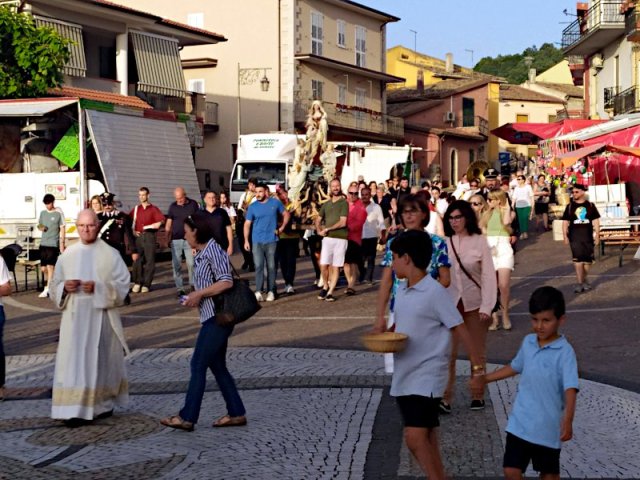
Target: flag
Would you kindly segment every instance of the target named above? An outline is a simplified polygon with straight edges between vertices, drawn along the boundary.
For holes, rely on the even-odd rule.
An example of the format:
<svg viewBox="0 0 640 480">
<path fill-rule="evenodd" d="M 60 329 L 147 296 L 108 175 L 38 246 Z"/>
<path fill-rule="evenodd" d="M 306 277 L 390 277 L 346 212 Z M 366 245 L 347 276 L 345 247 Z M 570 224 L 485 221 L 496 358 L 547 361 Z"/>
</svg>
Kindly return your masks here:
<svg viewBox="0 0 640 480">
<path fill-rule="evenodd" d="M 410 185 L 411 184 L 412 164 L 412 151 L 411 147 L 409 147 L 407 159 L 404 168 L 403 172 L 403 176 L 407 177 L 410 181 Z"/>
</svg>

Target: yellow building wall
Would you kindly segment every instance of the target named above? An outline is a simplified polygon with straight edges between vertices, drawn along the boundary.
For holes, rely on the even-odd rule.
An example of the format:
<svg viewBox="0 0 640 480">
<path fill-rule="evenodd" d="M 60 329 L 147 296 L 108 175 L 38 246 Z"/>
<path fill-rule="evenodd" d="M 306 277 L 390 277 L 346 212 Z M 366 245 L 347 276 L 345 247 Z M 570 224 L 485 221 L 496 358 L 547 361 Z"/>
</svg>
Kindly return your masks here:
<svg viewBox="0 0 640 480">
<path fill-rule="evenodd" d="M 567 60 L 564 60 L 536 76 L 536 81 L 539 82 L 563 84 L 573 85 L 572 75 L 569 68 L 569 64 Z"/>
<path fill-rule="evenodd" d="M 489 129 L 490 131 L 500 126 L 499 110 L 500 98 L 500 84 L 496 83 L 487 83 L 488 93 L 488 117 Z M 497 161 L 499 149 L 498 141 L 499 139 L 494 135 L 490 135 L 487 142 L 488 158 L 488 162 L 491 163 Z"/>
<path fill-rule="evenodd" d="M 389 74 L 401 77 L 406 79 L 406 83 L 402 84 L 390 84 L 388 88 L 415 88 L 417 85 L 417 78 L 419 70 L 423 70 L 424 85 L 429 85 L 437 83 L 443 79 L 435 76 L 433 69 L 440 71 L 445 70 L 446 64 L 445 60 L 440 59 L 419 53 L 411 49 L 401 46 L 396 46 L 387 50 L 386 55 L 386 70 Z M 472 74 L 472 69 L 462 67 L 461 73 Z"/>
</svg>

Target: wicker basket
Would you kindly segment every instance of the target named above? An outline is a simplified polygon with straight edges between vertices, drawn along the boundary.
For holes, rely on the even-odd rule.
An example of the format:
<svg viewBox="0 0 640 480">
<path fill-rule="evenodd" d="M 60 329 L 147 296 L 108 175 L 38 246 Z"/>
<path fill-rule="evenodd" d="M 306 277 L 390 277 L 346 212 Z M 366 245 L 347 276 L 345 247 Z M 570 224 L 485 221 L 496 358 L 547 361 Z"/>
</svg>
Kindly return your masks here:
<svg viewBox="0 0 640 480">
<path fill-rule="evenodd" d="M 408 337 L 407 335 L 401 333 L 391 332 L 384 332 L 382 333 L 378 333 L 366 334 L 362 336 L 362 341 L 366 349 L 373 352 L 384 353 L 396 353 L 401 352 L 405 348 Z"/>
</svg>

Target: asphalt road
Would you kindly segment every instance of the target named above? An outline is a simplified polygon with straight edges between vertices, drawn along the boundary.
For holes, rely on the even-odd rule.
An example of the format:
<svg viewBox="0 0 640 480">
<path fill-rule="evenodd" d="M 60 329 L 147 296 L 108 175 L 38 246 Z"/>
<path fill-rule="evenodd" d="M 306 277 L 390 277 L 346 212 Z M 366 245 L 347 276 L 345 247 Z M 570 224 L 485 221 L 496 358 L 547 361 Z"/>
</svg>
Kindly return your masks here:
<svg viewBox="0 0 640 480">
<path fill-rule="evenodd" d="M 640 281 L 640 263 L 632 259 L 635 250 L 630 249 L 624 253 L 624 266 L 618 267 L 617 249 L 611 248 L 592 268 L 593 291 L 577 295 L 573 293 L 574 277 L 568 247 L 552 240 L 551 232 L 522 241 L 517 254 L 512 286 L 512 331 L 490 332 L 488 343 L 489 362 L 506 363 L 515 353 L 523 337 L 529 330 L 527 307 L 528 295 L 540 285 L 553 285 L 565 292 L 569 317 L 563 330 L 577 351 L 581 376 L 634 391 L 640 392 L 640 315 L 638 304 Z M 360 285 L 356 297 L 345 297 L 342 289 L 338 290 L 336 303 L 322 302 L 316 298 L 317 291 L 313 285 L 313 272 L 308 256 L 299 259 L 295 295 L 280 298 L 272 303 L 266 303 L 258 315 L 236 328 L 230 346 L 273 346 L 354 349 L 362 349 L 359 337 L 371 327 L 375 311 L 376 286 Z M 125 332 L 131 349 L 162 347 L 193 347 L 198 328 L 197 313 L 178 304 L 170 273 L 170 262 L 160 262 L 153 290 L 148 294 L 133 295 L 133 305 L 122 309 Z M 37 291 L 19 292 L 5 302 L 7 321 L 4 334 L 6 355 L 55 352 L 59 315 L 49 300 L 37 298 Z M 242 261 L 236 255 L 233 260 L 237 266 Z"/>
</svg>

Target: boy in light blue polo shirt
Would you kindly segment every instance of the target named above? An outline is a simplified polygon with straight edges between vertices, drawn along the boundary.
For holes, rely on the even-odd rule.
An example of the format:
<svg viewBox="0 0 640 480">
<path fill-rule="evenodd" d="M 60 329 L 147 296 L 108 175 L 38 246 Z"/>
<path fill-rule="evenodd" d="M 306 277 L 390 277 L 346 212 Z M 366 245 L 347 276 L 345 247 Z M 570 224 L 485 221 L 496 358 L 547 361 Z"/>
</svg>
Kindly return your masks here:
<svg viewBox="0 0 640 480">
<path fill-rule="evenodd" d="M 534 334 L 527 335 L 511 364 L 484 376 L 487 383 L 521 374 L 518 391 L 506 429 L 507 437 L 503 466 L 506 479 L 521 479 L 530 461 L 544 480 L 559 479 L 559 462 L 561 443 L 572 439 L 572 424 L 575 412 L 577 393 L 579 389 L 577 362 L 575 352 L 565 337 L 558 333 L 559 326 L 565 321 L 565 302 L 562 293 L 553 287 L 545 286 L 534 291 L 529 301 L 529 307 Z"/>
</svg>

